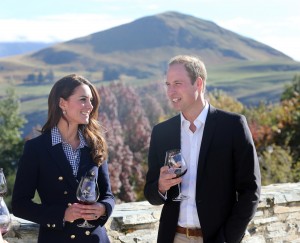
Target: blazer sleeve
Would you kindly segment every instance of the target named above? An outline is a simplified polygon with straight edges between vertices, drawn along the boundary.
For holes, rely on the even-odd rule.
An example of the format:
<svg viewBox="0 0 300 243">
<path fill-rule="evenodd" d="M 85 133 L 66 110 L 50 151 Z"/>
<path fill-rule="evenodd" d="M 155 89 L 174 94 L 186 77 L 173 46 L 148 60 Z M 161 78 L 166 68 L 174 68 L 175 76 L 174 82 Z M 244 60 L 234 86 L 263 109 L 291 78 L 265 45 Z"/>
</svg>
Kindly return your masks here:
<svg viewBox="0 0 300 243">
<path fill-rule="evenodd" d="M 144 189 L 144 194 L 149 203 L 155 205 L 160 205 L 164 203 L 165 202 L 161 195 L 159 194 L 158 189 L 158 181 L 160 173 L 161 163 L 159 163 L 159 157 L 157 151 L 159 150 L 155 147 L 158 145 L 157 138 L 158 131 L 157 126 L 155 126 L 152 131 L 149 150 L 148 157 L 148 171 L 146 177 L 146 181 Z"/>
<path fill-rule="evenodd" d="M 63 220 L 66 207 L 62 205 L 58 204 L 47 205 L 43 204 L 35 203 L 33 199 L 38 186 L 38 182 L 40 178 L 39 171 L 39 160 L 37 155 L 37 151 L 39 151 L 38 141 L 34 140 L 30 140 L 25 143 L 24 148 L 23 154 L 20 159 L 16 176 L 12 198 L 12 211 L 15 216 L 26 219 L 33 222 L 37 223 L 41 225 L 46 225 L 50 224 L 57 229 L 61 229 L 63 226 Z"/>
<path fill-rule="evenodd" d="M 47 150 L 42 140 L 33 139 L 26 142 L 23 153 L 20 159 L 14 187 L 12 199 L 12 211 L 15 216 L 26 219 L 41 225 L 61 230 L 64 227 L 63 220 L 67 204 L 77 202 L 76 195 L 76 183 L 74 178 L 74 185 L 69 184 L 68 180 L 64 177 L 64 183 L 59 186 L 51 184 L 52 178 L 56 178 L 60 174 L 51 174 L 50 169 L 58 170 L 51 161 L 43 158 L 47 157 Z M 106 208 L 106 216 L 96 220 L 95 224 L 103 226 L 112 213 L 115 204 L 113 195 L 111 191 L 107 162 L 104 162 L 103 165 L 98 168 L 98 182 L 100 195 L 98 202 L 103 203 Z M 42 203 L 36 203 L 33 199 L 36 191 L 38 191 L 42 200 Z M 64 190 L 68 193 L 64 196 Z M 54 179 L 54 182 L 59 181 Z"/>
<path fill-rule="evenodd" d="M 254 143 L 245 117 L 240 115 L 240 118 L 235 126 L 233 138 L 234 152 L 233 150 L 235 177 L 234 179 L 237 196 L 237 200 L 227 221 L 224 228 L 225 237 L 228 242 L 240 242 L 243 236 L 249 222 L 254 216 L 259 202 L 261 183 L 261 178 L 258 160 Z"/>
<path fill-rule="evenodd" d="M 96 220 L 99 225 L 103 226 L 111 215 L 113 211 L 115 204 L 114 196 L 113 195 L 111 189 L 110 180 L 109 178 L 108 165 L 106 160 L 99 168 L 98 173 L 98 183 L 100 195 L 98 202 L 104 204 L 106 209 L 106 215 L 101 217 L 100 218 Z"/>
</svg>

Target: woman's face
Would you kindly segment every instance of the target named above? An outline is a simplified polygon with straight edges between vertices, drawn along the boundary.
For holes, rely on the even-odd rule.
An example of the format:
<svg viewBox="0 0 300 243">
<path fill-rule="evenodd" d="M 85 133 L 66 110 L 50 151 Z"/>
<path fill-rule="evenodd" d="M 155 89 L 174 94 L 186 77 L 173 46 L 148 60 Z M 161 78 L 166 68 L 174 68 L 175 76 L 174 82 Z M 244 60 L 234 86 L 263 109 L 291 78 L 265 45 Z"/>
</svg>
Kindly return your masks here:
<svg viewBox="0 0 300 243">
<path fill-rule="evenodd" d="M 62 98 L 60 98 L 60 107 L 64 112 L 65 110 L 65 116 L 71 126 L 72 125 L 88 124 L 89 122 L 89 116 L 91 112 L 93 109 L 92 101 L 93 97 L 92 98 L 92 93 L 88 85 L 83 84 L 75 88 L 75 89 L 73 94 L 66 100 Z"/>
</svg>

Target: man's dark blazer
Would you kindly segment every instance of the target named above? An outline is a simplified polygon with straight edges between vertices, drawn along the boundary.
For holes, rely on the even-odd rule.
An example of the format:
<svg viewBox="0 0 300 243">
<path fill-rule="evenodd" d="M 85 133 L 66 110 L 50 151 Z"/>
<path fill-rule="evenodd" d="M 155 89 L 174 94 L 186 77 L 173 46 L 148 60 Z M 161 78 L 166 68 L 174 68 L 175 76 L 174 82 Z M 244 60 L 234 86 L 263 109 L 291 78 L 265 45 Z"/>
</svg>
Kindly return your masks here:
<svg viewBox="0 0 300 243">
<path fill-rule="evenodd" d="M 261 181 L 259 165 L 255 148 L 251 134 L 244 116 L 219 110 L 210 105 L 204 129 L 198 164 L 198 168 L 188 168 L 197 170 L 196 191 L 196 204 L 198 215 L 203 233 L 204 243 L 233 243 L 240 242 L 243 236 L 249 222 L 254 216 L 259 201 Z M 149 168 L 146 179 L 146 184 L 144 190 L 145 196 L 150 203 L 156 205 L 164 204 L 161 215 L 157 242 L 162 243 L 171 243 L 173 241 L 178 220 L 180 203 L 171 200 L 178 192 L 177 186 L 173 186 L 168 192 L 166 201 L 164 201 L 158 192 L 158 181 L 160 169 L 164 164 L 166 150 L 180 148 L 180 114 L 155 126 L 152 132 L 148 158 L 148 164 Z"/>
<path fill-rule="evenodd" d="M 80 163 L 77 178 L 74 178 L 70 164 L 65 155 L 61 143 L 52 147 L 51 132 L 49 131 L 25 143 L 23 154 L 20 159 L 12 199 L 12 211 L 15 216 L 40 224 L 38 242 L 43 243 L 57 243 L 78 242 L 105 243 L 110 241 L 103 226 L 112 212 L 115 204 L 114 198 L 111 190 L 108 173 L 108 167 L 106 162 L 98 168 L 98 181 L 100 196 L 98 201 L 105 205 L 107 215 L 91 222 L 98 227 L 89 229 L 77 227 L 77 224 L 82 223 L 84 219 L 79 219 L 71 223 L 67 222 L 63 224 L 64 213 L 69 203 L 79 202 L 76 198 L 76 190 L 81 177 L 88 171 L 95 168 L 95 164 L 92 160 L 89 147 L 85 147 L 81 149 Z M 36 189 L 40 197 L 41 204 L 34 203 L 33 200 Z"/>
</svg>

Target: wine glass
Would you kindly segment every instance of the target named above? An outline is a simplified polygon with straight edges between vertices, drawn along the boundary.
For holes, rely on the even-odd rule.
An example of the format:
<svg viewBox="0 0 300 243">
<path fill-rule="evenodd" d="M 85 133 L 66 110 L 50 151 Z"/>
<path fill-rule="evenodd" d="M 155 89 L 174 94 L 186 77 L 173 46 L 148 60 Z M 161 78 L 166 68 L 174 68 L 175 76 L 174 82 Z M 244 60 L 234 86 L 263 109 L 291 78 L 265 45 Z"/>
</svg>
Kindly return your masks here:
<svg viewBox="0 0 300 243">
<path fill-rule="evenodd" d="M 0 168 L 0 197 L 2 197 L 6 194 L 7 190 L 7 185 L 5 177 L 3 170 L 3 168 Z"/>
<path fill-rule="evenodd" d="M 96 178 L 95 173 L 93 170 L 92 172 L 87 174 L 86 176 L 82 177 L 78 187 L 76 193 L 77 198 L 80 204 L 83 204 L 87 205 L 95 203 L 98 199 L 100 194 Z M 95 227 L 95 226 L 91 224 L 86 220 L 81 224 L 76 225 L 79 227 L 86 228 L 90 228 Z"/>
<path fill-rule="evenodd" d="M 186 162 L 183 157 L 180 149 L 171 149 L 173 150 L 169 150 L 166 152 L 165 163 L 169 168 L 169 173 L 173 173 L 176 174 L 176 178 L 183 176 L 187 171 L 187 166 Z M 181 191 L 179 183 L 178 186 L 179 194 L 177 197 L 173 198 L 173 201 L 180 201 L 190 198 L 187 196 L 182 194 Z"/>
<path fill-rule="evenodd" d="M 11 220 L 10 214 L 8 209 L 3 198 L 4 197 L 0 197 L 0 230 L 2 235 L 4 235 L 8 232 L 10 228 Z"/>
</svg>

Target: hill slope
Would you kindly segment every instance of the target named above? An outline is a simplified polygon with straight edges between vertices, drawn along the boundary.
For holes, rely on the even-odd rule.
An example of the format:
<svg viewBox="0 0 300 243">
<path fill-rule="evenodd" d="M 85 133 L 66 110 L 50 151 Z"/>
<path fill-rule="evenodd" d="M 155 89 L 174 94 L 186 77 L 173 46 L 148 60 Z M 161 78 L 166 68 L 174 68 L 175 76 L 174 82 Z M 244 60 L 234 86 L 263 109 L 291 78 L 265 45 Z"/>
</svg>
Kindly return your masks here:
<svg viewBox="0 0 300 243">
<path fill-rule="evenodd" d="M 212 22 L 175 12 L 168 12 L 159 15 L 146 17 L 137 20 L 131 23 L 127 24 L 81 38 L 71 41 L 65 44 L 90 45 L 95 53 L 104 54 L 119 52 L 131 52 L 169 47 L 193 50 L 200 54 L 210 52 L 210 56 L 235 60 L 269 60 L 275 58 L 278 60 L 291 60 L 288 56 L 266 45 L 239 35 L 220 27 Z"/>
<path fill-rule="evenodd" d="M 53 70 L 56 80 L 66 74 L 77 72 L 87 77 L 97 85 L 101 79 L 109 80 L 105 74 L 109 73 L 114 74 L 122 80 L 134 84 L 142 85 L 157 80 L 162 80 L 169 57 L 180 54 L 189 54 L 201 56 L 206 64 L 208 71 L 208 90 L 216 88 L 224 90 L 231 95 L 246 104 L 256 104 L 263 100 L 271 102 L 275 102 L 279 99 L 283 86 L 290 81 L 295 74 L 300 72 L 300 63 L 293 60 L 286 55 L 264 44 L 240 35 L 220 27 L 212 22 L 175 12 L 168 12 L 160 14 L 141 18 L 127 24 L 122 25 L 103 31 L 52 46 L 30 54 L 10 57 L 0 59 L 0 98 L 4 91 L 7 83 L 16 83 L 16 90 L 22 102 L 22 110 L 29 122 L 26 126 L 27 132 L 36 124 L 43 124 L 46 116 L 47 99 L 52 83 L 33 85 L 26 85 L 22 84 L 24 78 L 29 74 Z"/>
<path fill-rule="evenodd" d="M 56 45 L 50 48 L 47 48 L 25 57 L 24 61 L 29 59 L 33 62 L 41 63 L 41 65 L 53 65 L 58 68 L 62 69 L 71 67 L 79 70 L 102 71 L 108 68 L 113 68 L 130 76 L 140 77 L 144 78 L 154 76 L 160 73 L 164 70 L 165 64 L 170 57 L 179 53 L 193 54 L 203 57 L 206 64 L 217 64 L 221 65 L 225 62 L 268 61 L 291 61 L 292 59 L 284 54 L 266 45 L 224 29 L 212 22 L 175 12 L 164 13 L 139 19 L 130 23 Z"/>
<path fill-rule="evenodd" d="M 76 72 L 87 76 L 93 80 L 108 80 L 113 79 L 109 74 L 115 78 L 123 77 L 136 83 L 141 79 L 150 81 L 162 78 L 169 58 L 178 54 L 189 54 L 201 56 L 207 66 L 209 79 L 208 84 L 212 88 L 221 88 L 238 98 L 248 103 L 257 103 L 256 98 L 275 99 L 285 83 L 290 81 L 295 73 L 300 72 L 300 63 L 294 61 L 286 55 L 264 44 L 222 28 L 212 22 L 176 12 L 167 12 L 142 18 L 129 23 L 66 42 L 57 44 L 28 55 L 23 55 L 0 59 L 0 83 L 12 80 L 19 84 L 29 73 L 46 72 L 52 69 L 58 78 L 65 74 Z M 269 95 L 267 90 L 271 91 Z"/>
<path fill-rule="evenodd" d="M 5 57 L 10 56 L 23 54 L 39 50 L 50 46 L 54 44 L 53 43 L 35 42 L 0 42 L 0 57 Z"/>
</svg>

